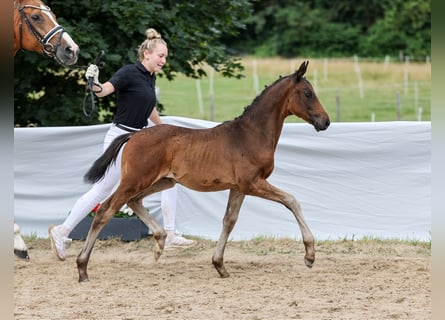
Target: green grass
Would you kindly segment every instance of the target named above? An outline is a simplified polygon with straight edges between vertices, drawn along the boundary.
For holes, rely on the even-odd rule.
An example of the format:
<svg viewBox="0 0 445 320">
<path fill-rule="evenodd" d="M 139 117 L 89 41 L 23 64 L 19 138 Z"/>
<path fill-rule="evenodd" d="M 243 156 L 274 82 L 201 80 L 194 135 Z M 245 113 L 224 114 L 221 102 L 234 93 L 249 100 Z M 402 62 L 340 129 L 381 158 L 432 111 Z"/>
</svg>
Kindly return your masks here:
<svg viewBox="0 0 445 320">
<path fill-rule="evenodd" d="M 422 108 L 422 120 L 431 121 L 431 65 L 427 63 L 401 63 L 391 62 L 387 65 L 383 62 L 359 62 L 363 87 L 363 97 L 360 93 L 354 61 L 350 59 L 311 59 L 306 76 L 313 86 L 321 102 L 330 115 L 332 121 L 350 122 L 369 121 L 374 117 L 375 121 L 392 121 L 397 120 L 396 106 L 398 93 L 400 97 L 401 120 L 417 120 L 418 109 Z M 179 76 L 172 82 L 158 76 L 157 85 L 160 89 L 160 100 L 164 107 L 164 115 L 179 116 L 216 121 L 219 122 L 233 119 L 242 113 L 245 107 L 251 103 L 257 94 L 254 83 L 253 71 L 254 61 L 256 61 L 259 91 L 274 81 L 281 75 L 286 75 L 297 68 L 304 59 L 288 59 L 272 58 L 264 59 L 248 57 L 242 60 L 245 70 L 243 79 L 227 79 L 214 72 L 213 116 L 210 108 L 211 104 L 210 93 L 210 81 L 209 77 L 204 78 L 199 81 L 202 94 L 202 110 L 200 110 L 197 94 L 197 80 Z M 302 122 L 295 117 L 289 117 L 286 122 Z M 337 112 L 337 104 L 338 98 L 340 103 L 339 116 Z M 211 68 L 206 68 L 208 76 Z"/>
</svg>

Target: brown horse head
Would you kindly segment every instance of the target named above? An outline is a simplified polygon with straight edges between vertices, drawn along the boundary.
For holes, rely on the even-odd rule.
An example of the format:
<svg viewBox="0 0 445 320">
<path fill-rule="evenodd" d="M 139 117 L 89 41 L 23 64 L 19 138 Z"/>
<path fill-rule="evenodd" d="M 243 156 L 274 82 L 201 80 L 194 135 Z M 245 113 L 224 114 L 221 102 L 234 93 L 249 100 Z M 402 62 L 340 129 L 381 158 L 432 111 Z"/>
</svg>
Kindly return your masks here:
<svg viewBox="0 0 445 320">
<path fill-rule="evenodd" d="M 306 72 L 309 61 L 304 61 L 297 71 L 290 76 L 291 81 L 294 83 L 293 93 L 289 97 L 286 109 L 291 114 L 296 115 L 314 126 L 314 128 L 318 131 L 327 129 L 330 124 L 329 116 L 316 95 L 312 86 L 304 76 Z"/>
<path fill-rule="evenodd" d="M 60 65 L 72 65 L 76 63 L 78 58 L 79 48 L 62 26 L 57 23 L 56 18 L 49 7 L 39 0 L 14 0 L 14 56 L 19 49 L 37 52 L 47 57 L 54 58 Z"/>
</svg>

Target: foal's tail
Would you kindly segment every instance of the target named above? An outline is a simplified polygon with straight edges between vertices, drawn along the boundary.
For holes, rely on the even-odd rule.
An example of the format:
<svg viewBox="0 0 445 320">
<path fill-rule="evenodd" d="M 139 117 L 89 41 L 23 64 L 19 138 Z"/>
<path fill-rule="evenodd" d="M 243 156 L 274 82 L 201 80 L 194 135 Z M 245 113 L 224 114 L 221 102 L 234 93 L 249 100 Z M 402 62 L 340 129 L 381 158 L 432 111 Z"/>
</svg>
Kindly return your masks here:
<svg viewBox="0 0 445 320">
<path fill-rule="evenodd" d="M 88 171 L 84 176 L 84 181 L 88 183 L 95 183 L 103 178 L 108 168 L 111 164 L 115 162 L 119 152 L 123 145 L 129 140 L 133 133 L 128 133 L 116 137 L 102 155 L 96 160 Z"/>
</svg>

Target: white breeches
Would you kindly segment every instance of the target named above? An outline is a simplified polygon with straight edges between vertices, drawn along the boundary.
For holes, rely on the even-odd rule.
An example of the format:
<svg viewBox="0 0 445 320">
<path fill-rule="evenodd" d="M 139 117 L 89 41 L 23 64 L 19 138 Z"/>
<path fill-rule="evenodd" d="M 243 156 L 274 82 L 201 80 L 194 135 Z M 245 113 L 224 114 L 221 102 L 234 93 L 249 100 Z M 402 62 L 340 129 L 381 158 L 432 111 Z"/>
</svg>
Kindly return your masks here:
<svg viewBox="0 0 445 320">
<path fill-rule="evenodd" d="M 98 203 L 102 203 L 112 192 L 120 180 L 121 170 L 121 160 L 123 147 L 121 149 L 116 160 L 108 169 L 103 179 L 94 184 L 91 189 L 80 197 L 74 205 L 69 215 L 62 225 L 70 231 L 85 218 Z M 177 187 L 176 187 L 163 191 L 161 197 L 161 206 L 164 222 L 164 228 L 167 230 L 174 230 L 175 228 L 176 205 L 177 193 Z M 112 125 L 105 136 L 103 148 L 104 152 L 106 149 L 117 136 L 129 133 Z"/>
</svg>

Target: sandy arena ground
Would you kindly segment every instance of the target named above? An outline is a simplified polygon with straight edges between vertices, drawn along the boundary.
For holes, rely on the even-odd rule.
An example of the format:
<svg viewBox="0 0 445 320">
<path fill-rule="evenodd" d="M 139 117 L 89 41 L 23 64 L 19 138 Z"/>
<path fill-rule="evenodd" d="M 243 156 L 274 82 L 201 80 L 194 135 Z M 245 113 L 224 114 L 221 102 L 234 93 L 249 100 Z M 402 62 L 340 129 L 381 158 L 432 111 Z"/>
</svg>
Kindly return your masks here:
<svg viewBox="0 0 445 320">
<path fill-rule="evenodd" d="M 228 242 L 225 254 L 225 265 L 231 276 L 221 280 L 210 261 L 216 242 L 200 239 L 194 248 L 165 251 L 162 257 L 156 263 L 151 252 L 152 239 L 148 238 L 135 242 L 123 242 L 116 239 L 96 242 L 88 267 L 90 282 L 79 284 L 75 260 L 83 245 L 83 241 L 75 241 L 68 250 L 69 256 L 65 262 L 58 261 L 51 249 L 49 239 L 27 239 L 31 261 L 14 260 L 14 283 L 15 319 L 70 319 L 125 320 L 140 319 L 316 319 L 358 319 L 362 320 L 403 319 L 431 319 L 431 250 L 426 244 L 400 243 L 392 241 L 349 241 L 321 242 L 316 244 L 316 261 L 312 270 L 304 266 L 304 248 L 302 242 L 285 239 L 258 239 L 245 242 Z"/>
</svg>

